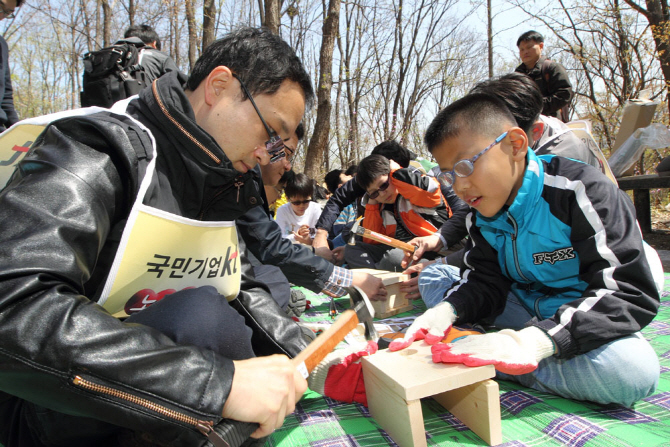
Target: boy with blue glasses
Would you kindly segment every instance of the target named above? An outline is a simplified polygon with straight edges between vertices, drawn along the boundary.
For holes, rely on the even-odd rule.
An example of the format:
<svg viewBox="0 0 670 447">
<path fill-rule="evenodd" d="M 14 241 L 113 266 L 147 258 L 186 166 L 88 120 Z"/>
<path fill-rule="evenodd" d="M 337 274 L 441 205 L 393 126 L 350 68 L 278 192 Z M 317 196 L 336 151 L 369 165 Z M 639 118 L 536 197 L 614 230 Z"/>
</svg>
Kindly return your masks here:
<svg viewBox="0 0 670 447">
<path fill-rule="evenodd" d="M 440 112 L 426 131 L 425 142 L 442 170 L 440 178 L 452 186 L 457 195 L 474 209 L 466 218 L 470 239 L 465 249 L 461 279 L 445 293 L 443 301 L 416 319 L 402 339 L 391 344 L 391 350 L 403 349 L 415 340 L 424 339 L 433 346 L 433 361 L 475 365 L 494 364 L 500 378 L 516 381 L 528 387 L 569 398 L 629 406 L 654 392 L 659 378 L 659 363 L 655 352 L 638 332 L 656 317 L 663 274 L 657 254 L 643 243 L 631 200 L 596 168 L 570 159 L 548 155 L 538 156 L 528 149 L 528 139 L 504 104 L 490 95 L 470 94 Z M 494 320 L 500 332 L 467 337 L 450 344 L 437 344 L 455 324 Z"/>
</svg>

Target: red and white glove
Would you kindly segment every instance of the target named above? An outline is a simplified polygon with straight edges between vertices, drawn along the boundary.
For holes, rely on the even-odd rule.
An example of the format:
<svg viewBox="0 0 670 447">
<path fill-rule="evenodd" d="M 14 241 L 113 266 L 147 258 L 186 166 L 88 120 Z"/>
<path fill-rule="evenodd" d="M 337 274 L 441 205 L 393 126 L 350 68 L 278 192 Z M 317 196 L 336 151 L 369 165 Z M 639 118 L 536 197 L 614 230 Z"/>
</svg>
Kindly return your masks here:
<svg viewBox="0 0 670 447">
<path fill-rule="evenodd" d="M 449 344 L 439 344 L 432 347 L 433 363 L 461 363 L 468 366 L 479 366 L 493 364 L 498 371 L 512 375 L 526 374 L 535 370 L 541 360 L 554 354 L 555 350 L 553 341 L 547 334 L 537 327 L 529 327 L 518 331 L 506 329 L 499 332 L 465 337 Z"/>
<path fill-rule="evenodd" d="M 426 343 L 431 344 L 435 344 L 441 341 L 448 333 L 451 329 L 453 323 L 456 319 L 456 315 L 453 307 L 449 302 L 443 302 L 428 310 L 416 319 L 408 329 L 404 338 L 395 340 L 389 344 L 389 351 L 396 351 L 405 348 L 417 340 L 425 339 Z"/>
<path fill-rule="evenodd" d="M 377 342 L 369 341 L 365 346 L 361 346 L 333 351 L 317 366 L 308 377 L 308 386 L 312 390 L 333 399 L 349 403 L 357 402 L 367 406 L 367 400 L 361 362 L 361 357 L 374 354 L 378 349 Z"/>
</svg>

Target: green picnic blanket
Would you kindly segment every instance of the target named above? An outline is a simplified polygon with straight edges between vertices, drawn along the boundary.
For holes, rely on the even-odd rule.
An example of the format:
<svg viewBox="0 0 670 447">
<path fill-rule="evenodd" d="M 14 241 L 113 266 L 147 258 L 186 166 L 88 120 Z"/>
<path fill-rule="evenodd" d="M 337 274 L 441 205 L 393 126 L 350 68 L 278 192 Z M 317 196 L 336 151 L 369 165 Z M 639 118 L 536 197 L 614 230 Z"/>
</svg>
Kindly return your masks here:
<svg viewBox="0 0 670 447">
<path fill-rule="evenodd" d="M 511 382 L 499 381 L 501 406 L 503 446 L 509 447 L 538 446 L 603 446 L 670 446 L 670 274 L 666 274 L 666 283 L 658 315 L 654 321 L 642 331 L 659 356 L 661 368 L 660 382 L 656 394 L 636 403 L 633 409 L 614 405 L 606 406 L 562 398 L 528 389 Z M 296 446 L 328 447 L 367 446 L 392 446 L 396 445 L 362 405 L 342 403 L 309 391 L 298 404 L 294 413 L 285 419 L 284 425 L 270 436 L 265 446 L 291 447 Z M 487 445 L 474 433 L 431 398 L 421 400 L 428 446 L 472 446 Z M 330 321 L 330 297 L 318 295 L 301 288 L 313 305 L 300 319 L 313 323 Z M 389 319 L 390 323 L 400 326 L 408 324 L 406 317 L 420 314 L 426 309 L 420 302 L 414 310 Z M 348 307 L 348 299 L 335 299 L 335 304 L 340 311 Z"/>
</svg>

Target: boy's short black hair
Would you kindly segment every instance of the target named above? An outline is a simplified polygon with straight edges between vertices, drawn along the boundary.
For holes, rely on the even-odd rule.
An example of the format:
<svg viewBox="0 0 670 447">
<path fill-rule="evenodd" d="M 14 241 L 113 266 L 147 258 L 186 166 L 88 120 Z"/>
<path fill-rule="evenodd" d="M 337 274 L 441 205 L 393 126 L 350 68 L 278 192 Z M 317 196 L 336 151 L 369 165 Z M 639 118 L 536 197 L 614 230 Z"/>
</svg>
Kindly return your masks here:
<svg viewBox="0 0 670 447">
<path fill-rule="evenodd" d="M 208 46 L 196 62 L 190 75 L 187 84 L 189 90 L 194 91 L 207 76 L 218 66 L 225 66 L 232 70 L 244 84 L 252 96 L 264 94 L 273 95 L 285 80 L 293 81 L 300 85 L 304 93 L 306 108 L 310 108 L 314 97 L 310 76 L 294 51 L 282 38 L 265 28 L 258 28 L 242 27 L 219 39 Z"/>
<path fill-rule="evenodd" d="M 532 30 L 525 32 L 519 37 L 517 41 L 516 46 L 519 47 L 520 43 L 523 42 L 530 41 L 534 41 L 538 43 L 544 43 L 544 38 L 539 32 Z"/>
<path fill-rule="evenodd" d="M 356 180 L 361 187 L 367 190 L 376 179 L 382 176 L 390 173 L 390 162 L 388 158 L 378 154 L 371 154 L 363 159 L 359 164 L 357 170 Z"/>
<path fill-rule="evenodd" d="M 296 175 L 295 172 L 291 169 L 283 173 L 278 183 L 278 187 L 280 185 L 286 186 Z"/>
<path fill-rule="evenodd" d="M 313 197 L 314 189 L 314 181 L 307 176 L 306 174 L 302 173 L 297 173 L 294 177 L 287 182 L 285 189 L 285 193 L 287 198 L 298 197 Z"/>
<path fill-rule="evenodd" d="M 161 44 L 160 39 L 157 33 L 151 26 L 144 24 L 140 25 L 134 25 L 130 27 L 126 30 L 124 34 L 124 38 L 137 37 L 141 39 L 145 44 L 149 44 L 156 41 L 156 47 L 159 51 L 161 48 Z"/>
<path fill-rule="evenodd" d="M 324 178 L 324 181 L 328 190 L 333 195 L 337 189 L 340 182 L 340 175 L 344 172 L 340 169 L 335 169 L 327 173 Z"/>
<path fill-rule="evenodd" d="M 435 147 L 448 139 L 457 137 L 463 133 L 468 132 L 487 137 L 494 138 L 498 137 L 503 130 L 506 124 L 517 125 L 513 115 L 502 101 L 493 95 L 478 93 L 467 95 L 451 104 L 439 112 L 428 127 L 424 139 L 428 149 L 431 154 Z"/>
<path fill-rule="evenodd" d="M 371 153 L 383 156 L 390 160 L 393 160 L 404 168 L 408 167 L 412 157 L 412 153 L 406 148 L 394 140 L 389 140 L 381 143 L 374 148 Z"/>
<path fill-rule="evenodd" d="M 356 173 L 358 165 L 356 164 L 352 164 L 344 171 L 345 175 L 352 176 L 352 177 L 356 175 Z"/>
<path fill-rule="evenodd" d="M 527 133 L 529 133 L 534 123 L 538 120 L 543 107 L 543 96 L 537 84 L 528 76 L 521 73 L 513 72 L 501 76 L 497 78 L 492 78 L 478 83 L 469 93 L 479 93 L 492 95 L 502 100 L 514 117 L 518 125 Z"/>
</svg>

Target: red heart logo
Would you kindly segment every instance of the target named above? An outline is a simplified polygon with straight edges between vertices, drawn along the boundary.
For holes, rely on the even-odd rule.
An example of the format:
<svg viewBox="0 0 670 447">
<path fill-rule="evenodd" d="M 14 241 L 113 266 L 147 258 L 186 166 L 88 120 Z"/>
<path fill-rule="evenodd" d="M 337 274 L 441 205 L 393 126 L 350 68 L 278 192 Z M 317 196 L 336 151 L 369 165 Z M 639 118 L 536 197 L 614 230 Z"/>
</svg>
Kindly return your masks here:
<svg viewBox="0 0 670 447">
<path fill-rule="evenodd" d="M 152 289 L 141 289 L 132 296 L 126 303 L 124 307 L 125 312 L 129 315 L 136 313 L 157 302 L 164 298 L 164 297 L 177 291 L 174 289 L 166 289 L 156 294 Z"/>
</svg>

